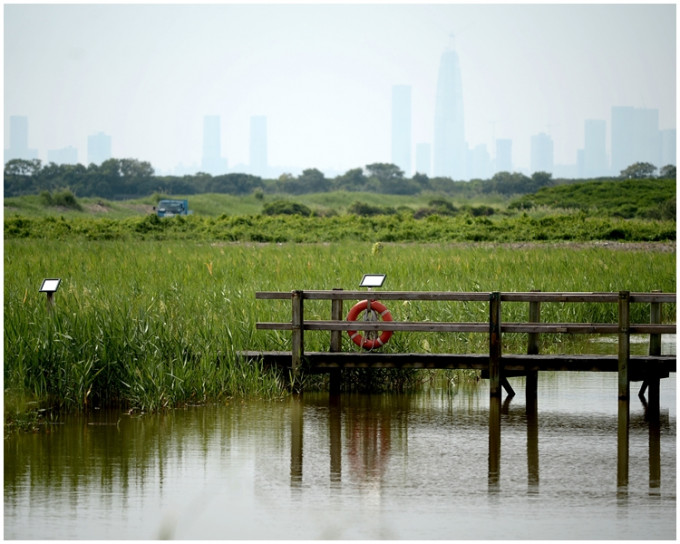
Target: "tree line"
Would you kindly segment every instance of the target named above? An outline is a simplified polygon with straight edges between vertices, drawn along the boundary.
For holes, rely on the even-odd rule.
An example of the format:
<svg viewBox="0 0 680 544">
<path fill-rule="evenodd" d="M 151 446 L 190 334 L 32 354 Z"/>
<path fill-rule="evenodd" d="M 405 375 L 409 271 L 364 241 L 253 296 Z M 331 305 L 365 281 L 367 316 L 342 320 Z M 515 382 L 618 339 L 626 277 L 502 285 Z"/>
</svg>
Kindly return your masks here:
<svg viewBox="0 0 680 544">
<path fill-rule="evenodd" d="M 408 178 L 398 166 L 388 163 L 373 163 L 361 168 L 355 168 L 333 178 L 328 178 L 317 168 L 304 169 L 300 175 L 283 174 L 274 180 L 243 173 L 232 173 L 214 176 L 203 172 L 181 176 L 158 176 L 149 162 L 126 158 L 122 159 L 111 158 L 98 165 L 66 164 L 58 165 L 52 162 L 44 166 L 39 159 L 28 160 L 16 159 L 6 162 L 4 170 L 4 195 L 8 197 L 53 192 L 67 189 L 78 197 L 98 197 L 110 199 L 124 199 L 144 197 L 155 193 L 182 195 L 217 193 L 244 195 L 252 193 L 268 193 L 299 194 L 340 190 L 410 195 L 426 191 L 468 197 L 478 194 L 496 193 L 507 196 L 532 193 L 543 187 L 579 181 L 552 178 L 552 173 L 536 172 L 529 176 L 521 173 L 499 172 L 487 180 L 455 181 L 447 177 L 432 177 L 418 173 Z M 621 178 L 653 178 L 656 167 L 647 163 L 636 163 L 621 172 Z M 675 177 L 675 167 L 670 165 L 661 169 L 661 177 Z"/>
</svg>

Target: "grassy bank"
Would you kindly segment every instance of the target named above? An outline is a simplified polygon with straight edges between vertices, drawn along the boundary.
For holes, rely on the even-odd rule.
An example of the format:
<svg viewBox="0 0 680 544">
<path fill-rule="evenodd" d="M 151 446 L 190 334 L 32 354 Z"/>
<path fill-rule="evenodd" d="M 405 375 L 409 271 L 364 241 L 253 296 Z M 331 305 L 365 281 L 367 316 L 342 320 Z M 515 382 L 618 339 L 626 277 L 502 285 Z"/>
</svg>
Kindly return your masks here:
<svg viewBox="0 0 680 544">
<path fill-rule="evenodd" d="M 289 349 L 289 334 L 255 330 L 255 321 L 289 320 L 289 305 L 254 300 L 256 290 L 355 288 L 364 271 L 387 273 L 386 288 L 394 290 L 521 291 L 533 289 L 564 291 L 646 291 L 656 289 L 675 291 L 675 251 L 671 245 L 613 251 L 609 245 L 530 245 L 523 247 L 486 244 L 384 244 L 381 251 L 374 251 L 372 242 L 340 242 L 325 244 L 245 244 L 191 241 L 105 241 L 18 239 L 5 239 L 4 269 L 5 355 L 5 397 L 75 409 L 116 404 L 142 410 L 242 396 L 276 397 L 284 393 L 283 382 L 275 373 L 240 363 L 234 355 L 239 350 Z M 482 352 L 487 349 L 483 335 L 422 335 L 406 333 L 394 336 L 385 349 L 396 351 L 436 351 Z M 484 321 L 488 317 L 487 304 L 458 304 L 410 303 L 390 308 L 396 320 Z M 616 322 L 616 309 L 605 305 L 556 305 L 542 309 L 545 320 Z M 36 291 L 44 277 L 62 277 L 53 313 L 46 310 L 45 295 Z M 327 333 L 306 334 L 307 349 L 327 349 Z M 330 316 L 326 302 L 304 306 L 309 318 Z M 504 320 L 524 320 L 525 306 L 504 308 Z M 506 335 L 507 350 L 522 349 L 525 337 Z M 543 351 L 560 350 L 562 338 L 544 337 Z M 634 319 L 646 321 L 648 308 L 635 307 Z M 344 349 L 353 349 L 349 338 L 344 338 Z"/>
<path fill-rule="evenodd" d="M 390 242 L 439 242 L 472 241 L 505 242 L 528 241 L 589 241 L 598 240 L 635 241 L 673 241 L 676 237 L 676 222 L 668 220 L 625 219 L 613 217 L 588 216 L 584 213 L 568 214 L 554 213 L 550 215 L 533 217 L 523 213 L 512 216 L 496 215 L 490 217 L 465 214 L 454 216 L 431 215 L 418 220 L 407 212 L 391 215 L 365 216 L 345 215 L 330 217 L 310 217 L 283 215 L 272 216 L 258 215 L 209 217 L 205 216 L 180 216 L 161 220 L 154 214 L 117 220 L 90 217 L 70 218 L 52 216 L 35 218 L 20 216 L 6 217 L 4 223 L 4 239 L 31 238 L 50 240 L 65 240 L 76 238 L 83 240 L 167 240 L 273 242 L 339 242 L 343 241 Z"/>
</svg>

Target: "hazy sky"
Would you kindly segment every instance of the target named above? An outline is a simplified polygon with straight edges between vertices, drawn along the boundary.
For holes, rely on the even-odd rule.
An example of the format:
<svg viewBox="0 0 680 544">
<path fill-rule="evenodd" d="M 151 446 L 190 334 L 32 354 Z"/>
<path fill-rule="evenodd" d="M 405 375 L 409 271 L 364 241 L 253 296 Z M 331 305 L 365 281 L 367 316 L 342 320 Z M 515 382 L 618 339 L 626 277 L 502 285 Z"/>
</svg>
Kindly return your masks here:
<svg viewBox="0 0 680 544">
<path fill-rule="evenodd" d="M 49 149 L 77 146 L 79 162 L 85 163 L 87 135 L 102 131 L 112 136 L 112 156 L 146 159 L 159 171 L 171 171 L 178 163 L 201 165 L 203 116 L 221 115 L 223 153 L 231 167 L 248 163 L 249 119 L 253 114 L 268 116 L 268 164 L 343 171 L 373 162 L 390 162 L 391 89 L 394 84 L 412 85 L 413 143 L 432 142 L 435 93 L 439 60 L 453 33 L 462 71 L 466 139 L 469 145 L 485 144 L 494 156 L 493 138 L 512 138 L 514 167 L 528 167 L 530 136 L 547 131 L 554 139 L 556 164 L 576 163 L 576 150 L 583 146 L 583 120 L 605 119 L 609 130 L 611 106 L 622 105 L 659 109 L 661 129 L 676 127 L 676 4 L 526 5 L 498 4 L 349 4 L 147 4 L 24 4 L 4 5 L 4 147 L 8 146 L 9 115 L 26 115 L 29 119 L 29 147 L 37 148 L 44 162 Z"/>
</svg>

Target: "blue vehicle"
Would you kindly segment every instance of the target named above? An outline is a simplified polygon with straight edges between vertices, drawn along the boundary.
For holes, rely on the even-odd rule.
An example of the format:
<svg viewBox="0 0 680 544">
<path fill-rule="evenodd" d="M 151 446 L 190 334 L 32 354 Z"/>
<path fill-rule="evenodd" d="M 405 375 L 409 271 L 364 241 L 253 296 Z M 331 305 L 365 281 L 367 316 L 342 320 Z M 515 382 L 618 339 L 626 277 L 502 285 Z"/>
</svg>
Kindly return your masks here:
<svg viewBox="0 0 680 544">
<path fill-rule="evenodd" d="M 157 213 L 158 217 L 171 217 L 177 215 L 189 215 L 188 200 L 160 200 L 157 207 Z"/>
</svg>

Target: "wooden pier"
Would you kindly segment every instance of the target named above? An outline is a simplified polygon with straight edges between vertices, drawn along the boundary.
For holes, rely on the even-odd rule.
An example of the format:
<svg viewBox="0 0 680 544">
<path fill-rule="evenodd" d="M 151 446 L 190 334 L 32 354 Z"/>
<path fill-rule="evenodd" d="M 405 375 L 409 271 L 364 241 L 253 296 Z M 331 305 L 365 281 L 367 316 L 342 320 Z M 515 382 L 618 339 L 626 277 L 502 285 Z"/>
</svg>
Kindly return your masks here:
<svg viewBox="0 0 680 544">
<path fill-rule="evenodd" d="M 490 380 L 489 439 L 489 486 L 495 489 L 500 469 L 501 398 L 503 387 L 510 398 L 515 394 L 507 378 L 526 375 L 525 386 L 527 415 L 535 415 L 537 408 L 537 379 L 539 371 L 584 371 L 618 372 L 617 485 L 624 494 L 628 486 L 630 402 L 630 381 L 643 381 L 639 394 L 644 403 L 651 430 L 659 415 L 660 380 L 676 372 L 676 354 L 661 355 L 661 335 L 676 333 L 676 324 L 662 323 L 662 304 L 676 303 L 676 293 L 637 293 L 626 291 L 604 293 L 516 292 L 372 292 L 335 289 L 283 292 L 256 292 L 256 299 L 291 301 L 291 318 L 290 322 L 257 322 L 256 329 L 291 331 L 291 351 L 243 352 L 243 357 L 290 369 L 294 377 L 302 372 L 317 373 L 329 372 L 331 393 L 339 393 L 340 371 L 356 368 L 473 369 L 481 371 L 481 377 Z M 389 331 L 451 333 L 478 333 L 488 335 L 488 353 L 476 354 L 444 353 L 398 353 L 342 351 L 341 333 L 355 330 L 379 332 Z M 347 321 L 343 319 L 343 301 L 364 300 L 368 298 L 383 301 L 487 302 L 489 319 L 485 322 Z M 563 334 L 617 335 L 618 355 L 539 354 L 540 334 Z M 541 323 L 541 305 L 547 303 L 600 303 L 617 305 L 618 323 Z M 330 343 L 328 352 L 307 352 L 304 347 L 304 331 L 330 331 Z M 304 312 L 304 300 L 327 300 L 331 302 L 330 320 L 306 320 Z M 527 353 L 502 353 L 502 333 L 527 333 Z M 527 322 L 504 323 L 501 318 L 502 304 L 528 303 Z M 648 356 L 630 356 L 631 334 L 649 335 Z M 648 323 L 630 323 L 630 304 L 648 304 L 650 309 Z"/>
<path fill-rule="evenodd" d="M 510 394 L 514 394 L 506 378 L 516 376 L 527 376 L 527 398 L 536 396 L 536 373 L 540 371 L 578 371 L 619 372 L 619 399 L 628 399 L 630 381 L 644 381 L 643 389 L 649 388 L 650 402 L 658 395 L 658 381 L 676 370 L 676 355 L 661 355 L 661 334 L 675 334 L 677 325 L 661 323 L 661 304 L 676 302 L 675 293 L 633 293 L 626 291 L 615 293 L 499 292 L 372 292 L 335 289 L 283 292 L 256 292 L 256 298 L 266 300 L 288 300 L 291 304 L 291 322 L 258 322 L 255 327 L 260 330 L 291 331 L 291 351 L 244 352 L 244 357 L 262 359 L 264 363 L 290 368 L 294 374 L 302 371 L 312 373 L 331 372 L 331 389 L 337 388 L 337 372 L 345 369 L 360 368 L 467 369 L 481 370 L 482 377 L 490 379 L 490 396 L 501 396 L 501 386 Z M 341 351 L 341 332 L 358 329 L 365 331 L 396 331 L 450 333 L 482 333 L 488 335 L 489 353 L 477 354 L 439 353 L 385 353 L 380 351 L 358 352 Z M 489 302 L 489 321 L 483 322 L 347 321 L 343 319 L 343 301 L 367 299 L 367 295 L 381 301 Z M 618 335 L 618 355 L 539 354 L 539 336 L 546 333 L 605 335 Z M 541 303 L 605 303 L 618 305 L 618 323 L 545 323 L 540 321 Z M 330 320 L 306 320 L 304 314 L 304 300 L 329 300 L 331 304 Z M 304 349 L 304 331 L 330 331 L 329 351 L 309 352 Z M 502 352 L 502 333 L 527 333 L 527 351 L 522 354 L 506 354 Z M 502 303 L 528 303 L 527 321 L 522 323 L 506 323 L 501 320 Z M 649 334 L 649 354 L 644 356 L 630 356 L 630 334 Z M 630 323 L 630 305 L 641 303 L 650 305 L 649 323 Z"/>
</svg>

